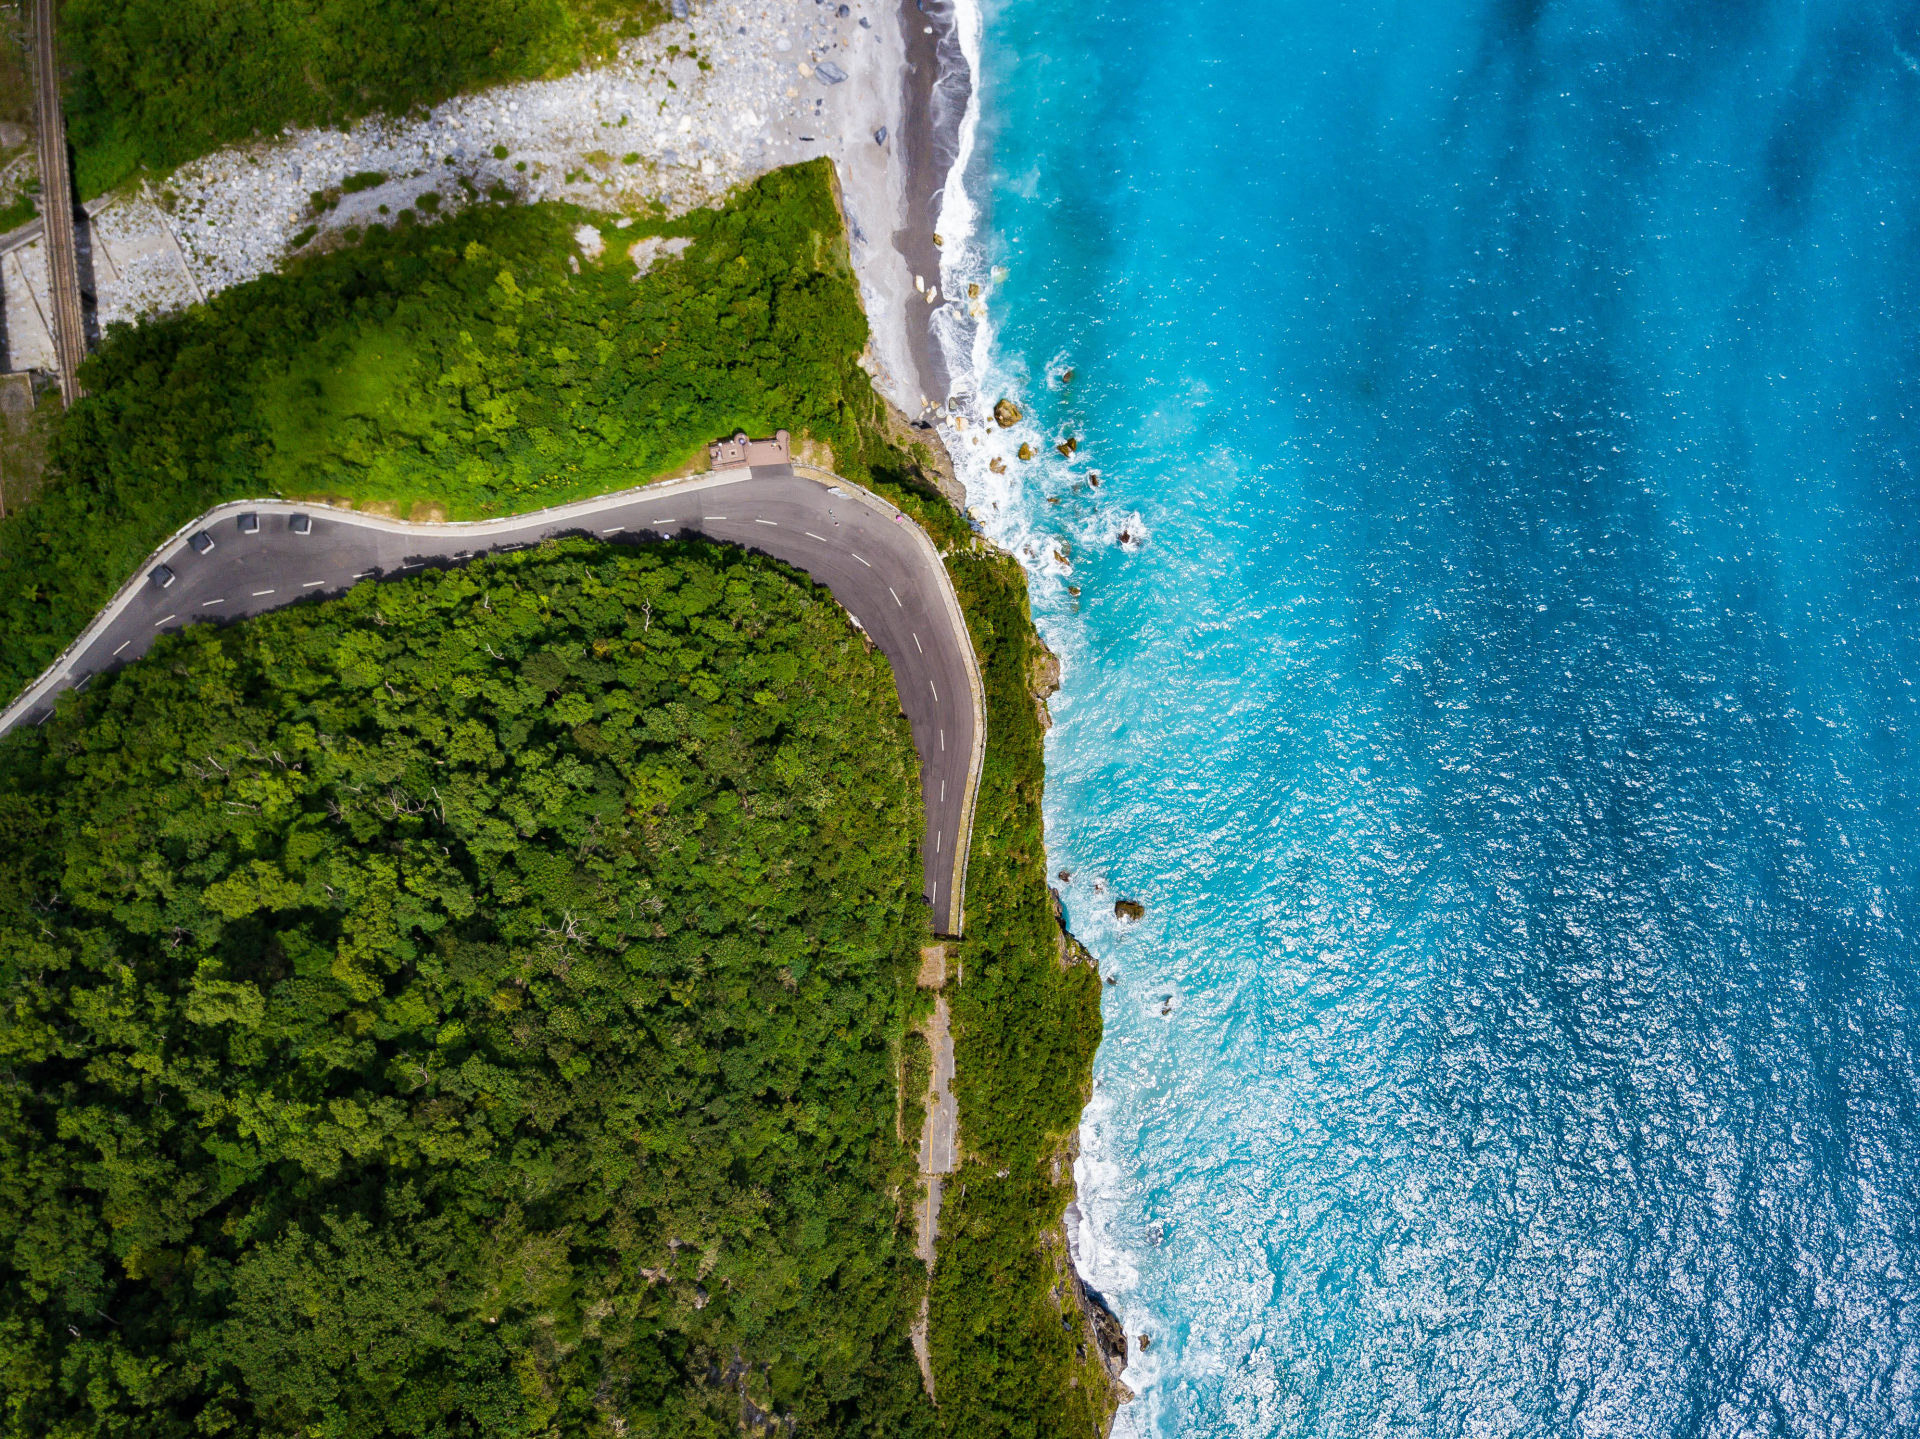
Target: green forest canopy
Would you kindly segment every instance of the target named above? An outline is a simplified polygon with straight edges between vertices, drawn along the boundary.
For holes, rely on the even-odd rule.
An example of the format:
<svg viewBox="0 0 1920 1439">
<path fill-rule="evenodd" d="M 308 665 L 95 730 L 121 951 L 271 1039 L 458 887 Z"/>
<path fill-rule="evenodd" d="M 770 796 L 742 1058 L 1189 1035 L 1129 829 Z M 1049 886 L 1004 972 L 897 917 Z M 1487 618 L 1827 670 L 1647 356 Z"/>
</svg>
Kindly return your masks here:
<svg viewBox="0 0 1920 1439">
<path fill-rule="evenodd" d="M 39 502 L 0 524 L 0 692 L 16 693 L 70 640 L 161 539 L 214 502 L 270 494 L 440 506 L 454 519 L 525 510 L 642 482 L 678 467 L 716 434 L 784 428 L 830 441 L 850 478 L 863 479 L 861 425 L 879 405 L 857 361 L 868 333 L 846 252 L 826 160 L 775 172 L 742 191 L 724 208 L 624 230 L 570 206 L 476 206 L 442 224 L 372 232 L 363 243 L 237 287 L 182 315 L 113 332 L 85 370 L 91 396 L 67 416 Z M 638 235 L 667 232 L 690 236 L 692 247 L 638 279 L 625 249 Z M 608 241 L 598 262 L 582 255 L 573 232 L 592 220 Z"/>
<path fill-rule="evenodd" d="M 745 1401 L 795 1417 L 800 1433 L 914 1435 L 934 1423 L 906 1337 L 925 1282 L 897 1192 L 912 1164 L 895 1131 L 894 1067 L 925 917 L 917 890 L 915 762 L 886 663 L 854 635 L 830 597 L 771 562 L 703 543 L 623 550 L 577 541 L 162 639 L 154 653 L 0 746 L 0 1069 L 0 1423 L 10 1436 L 735 1434 Z"/>
<path fill-rule="evenodd" d="M 665 0 L 61 0 L 61 40 L 69 68 L 65 100 L 83 194 L 99 194 L 143 166 L 162 171 L 226 145 L 298 126 L 336 126 L 376 111 L 402 112 L 491 84 L 561 73 L 608 54 L 621 35 L 636 35 L 668 16 Z"/>
</svg>

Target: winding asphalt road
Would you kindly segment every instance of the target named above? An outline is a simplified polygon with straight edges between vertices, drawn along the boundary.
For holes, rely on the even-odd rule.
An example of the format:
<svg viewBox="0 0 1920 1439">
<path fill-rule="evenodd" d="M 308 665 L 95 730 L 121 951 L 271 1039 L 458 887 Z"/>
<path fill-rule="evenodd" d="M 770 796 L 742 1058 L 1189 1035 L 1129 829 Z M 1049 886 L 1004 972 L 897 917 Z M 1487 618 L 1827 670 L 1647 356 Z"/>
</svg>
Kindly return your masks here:
<svg viewBox="0 0 1920 1439">
<path fill-rule="evenodd" d="M 163 544 L 61 658 L 0 716 L 0 735 L 17 724 L 45 722 L 61 692 L 143 654 L 158 635 L 198 622 L 258 614 L 299 600 L 338 594 L 364 578 L 393 578 L 562 535 L 589 535 L 617 543 L 694 533 L 765 553 L 804 571 L 825 587 L 889 659 L 920 760 L 926 823 L 923 884 L 936 931 L 962 934 L 965 865 L 985 743 L 983 690 L 965 622 L 938 551 L 919 526 L 877 497 L 833 476 L 782 465 L 731 470 L 647 486 L 527 515 L 466 524 L 418 524 L 347 511 L 275 501 L 233 502 L 209 511 Z M 163 564 L 175 578 L 163 587 L 151 573 Z M 257 532 L 246 533 L 247 516 L 257 517 Z"/>
</svg>

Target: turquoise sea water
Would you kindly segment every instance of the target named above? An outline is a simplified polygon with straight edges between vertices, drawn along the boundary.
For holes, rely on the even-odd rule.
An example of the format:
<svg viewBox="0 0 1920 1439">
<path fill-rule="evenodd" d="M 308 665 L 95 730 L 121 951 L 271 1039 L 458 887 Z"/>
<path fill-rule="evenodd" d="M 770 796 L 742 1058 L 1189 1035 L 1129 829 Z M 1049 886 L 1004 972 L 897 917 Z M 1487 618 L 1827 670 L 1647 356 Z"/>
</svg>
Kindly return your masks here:
<svg viewBox="0 0 1920 1439">
<path fill-rule="evenodd" d="M 1040 622 L 1068 664 L 1050 749 L 1049 841 L 1073 923 L 1113 975 L 1082 1164 L 1081 1265 L 1150 1346 L 1122 1432 L 1161 1435 L 1888 1435 L 1920 1432 L 1919 759 L 1920 5 L 1660 3 L 1005 0 L 983 18 L 981 123 L 966 190 L 981 213 L 945 278 L 988 286 L 974 377 L 979 401 L 1015 395 L 1032 426 L 961 450 L 987 528 L 1028 557 Z M 984 462 L 1025 436 L 1045 458 L 994 476 Z M 1145 921 L 1117 924 L 1114 897 L 1143 900 Z M 1071 431 L 1084 446 L 1070 464 L 1043 447 Z"/>
</svg>

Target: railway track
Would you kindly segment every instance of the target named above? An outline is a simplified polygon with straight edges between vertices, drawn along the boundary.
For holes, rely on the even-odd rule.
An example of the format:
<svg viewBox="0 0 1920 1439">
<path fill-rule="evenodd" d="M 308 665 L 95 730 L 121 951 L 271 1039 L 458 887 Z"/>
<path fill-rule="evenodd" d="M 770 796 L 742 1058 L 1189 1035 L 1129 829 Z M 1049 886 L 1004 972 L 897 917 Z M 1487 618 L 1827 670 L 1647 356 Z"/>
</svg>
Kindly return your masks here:
<svg viewBox="0 0 1920 1439">
<path fill-rule="evenodd" d="M 60 76 L 55 32 L 56 0 L 34 0 L 34 46 L 35 112 L 41 180 L 40 200 L 50 283 L 50 316 L 62 402 L 69 407 L 84 395 L 76 373 L 87 351 L 80 294 L 71 179 L 60 99 Z"/>
</svg>

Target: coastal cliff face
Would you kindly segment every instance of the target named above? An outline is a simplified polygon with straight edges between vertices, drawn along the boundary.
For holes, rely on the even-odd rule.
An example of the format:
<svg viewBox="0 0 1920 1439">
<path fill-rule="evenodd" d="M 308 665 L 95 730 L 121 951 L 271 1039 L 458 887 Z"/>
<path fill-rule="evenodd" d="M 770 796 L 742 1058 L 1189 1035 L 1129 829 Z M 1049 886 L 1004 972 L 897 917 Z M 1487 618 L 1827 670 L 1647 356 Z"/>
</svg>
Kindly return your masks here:
<svg viewBox="0 0 1920 1439">
<path fill-rule="evenodd" d="M 1091 1093 L 1091 1062 L 1101 1030 L 1099 974 L 1059 925 L 1046 879 L 1040 808 L 1044 784 L 1042 703 L 1035 687 L 1036 660 L 1044 655 L 1028 611 L 1025 574 L 1012 559 L 980 540 L 948 559 L 979 653 L 988 702 L 989 751 L 975 826 L 968 895 L 968 937 L 961 947 L 964 981 L 954 990 L 956 1081 L 968 1158 L 951 1180 L 933 1286 L 933 1357 L 944 1425 L 952 1434 L 1104 1434 L 1117 1401 L 1096 1327 L 1083 1309 L 1060 1221 L 1073 1197 L 1073 1146 L 1080 1115 Z M 1025 1384 L 1009 1385 L 995 1367 L 1019 1365 Z"/>
</svg>

